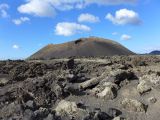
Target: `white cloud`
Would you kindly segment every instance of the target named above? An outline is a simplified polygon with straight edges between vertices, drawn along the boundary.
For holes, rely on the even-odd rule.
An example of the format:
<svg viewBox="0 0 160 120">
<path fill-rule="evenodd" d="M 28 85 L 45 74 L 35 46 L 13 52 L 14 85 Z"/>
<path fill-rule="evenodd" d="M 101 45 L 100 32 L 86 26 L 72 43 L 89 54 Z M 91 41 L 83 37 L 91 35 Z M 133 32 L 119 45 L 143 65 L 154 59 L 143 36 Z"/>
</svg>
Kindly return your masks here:
<svg viewBox="0 0 160 120">
<path fill-rule="evenodd" d="M 117 35 L 118 33 L 117 32 L 113 32 L 112 35 Z"/>
<path fill-rule="evenodd" d="M 85 25 L 81 24 L 74 23 L 70 22 L 72 23 L 68 22 L 60 22 L 62 23 L 58 23 L 55 28 L 55 34 L 57 35 L 70 36 L 76 34 L 76 33 L 87 32 L 91 30 L 91 28 Z"/>
<path fill-rule="evenodd" d="M 15 45 L 12 46 L 13 49 L 19 49 L 20 47 L 19 46 L 15 44 Z"/>
<path fill-rule="evenodd" d="M 51 17 L 55 16 L 57 10 L 64 11 L 64 10 L 79 9 L 85 8 L 87 6 L 92 4 L 105 5 L 112 5 L 134 3 L 138 0 L 26 0 L 26 3 L 23 4 L 18 7 L 18 11 L 21 13 L 24 13 L 33 15 L 43 17 Z"/>
<path fill-rule="evenodd" d="M 31 20 L 27 17 L 21 17 L 18 19 L 13 19 L 12 22 L 17 25 L 19 25 L 25 22 L 29 21 Z"/>
<path fill-rule="evenodd" d="M 91 14 L 85 13 L 81 14 L 78 18 L 78 22 L 86 22 L 95 23 L 100 21 L 99 17 L 95 16 Z"/>
<path fill-rule="evenodd" d="M 130 40 L 132 37 L 130 35 L 124 34 L 121 36 L 121 40 Z"/>
<path fill-rule="evenodd" d="M 93 4 L 106 5 L 113 5 L 126 4 L 133 4 L 137 2 L 137 0 L 85 0 L 87 4 Z"/>
<path fill-rule="evenodd" d="M 24 13 L 33 15 L 43 17 L 52 17 L 56 15 L 56 10 L 61 10 L 61 11 L 74 9 L 75 8 L 82 8 L 83 6 L 83 1 L 79 0 L 27 0 L 27 3 L 22 5 L 18 7 L 18 10 L 20 13 Z"/>
<path fill-rule="evenodd" d="M 9 16 L 7 12 L 8 8 L 9 10 L 9 5 L 4 3 L 2 4 L 0 4 L 0 17 L 5 18 Z"/>
<path fill-rule="evenodd" d="M 114 17 L 113 15 L 109 13 L 106 15 L 106 19 L 110 20 L 113 24 L 121 25 L 130 24 L 134 25 L 138 25 L 142 22 L 141 21 L 139 17 L 138 13 L 135 12 L 131 10 L 125 9 L 121 9 L 117 11 L 116 12 Z"/>
<path fill-rule="evenodd" d="M 18 11 L 21 13 L 24 13 L 33 15 L 43 17 L 50 17 L 55 15 L 55 10 L 53 6 L 48 2 L 51 0 L 27 0 L 29 1 L 25 4 L 18 7 Z"/>
</svg>

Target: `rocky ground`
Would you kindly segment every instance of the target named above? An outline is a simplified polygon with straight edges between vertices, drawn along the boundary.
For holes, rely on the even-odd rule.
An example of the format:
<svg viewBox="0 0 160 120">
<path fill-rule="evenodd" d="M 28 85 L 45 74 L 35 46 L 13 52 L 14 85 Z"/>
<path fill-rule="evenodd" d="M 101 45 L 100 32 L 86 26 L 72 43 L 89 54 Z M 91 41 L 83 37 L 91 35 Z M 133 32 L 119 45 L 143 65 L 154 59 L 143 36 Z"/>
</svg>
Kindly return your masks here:
<svg viewBox="0 0 160 120">
<path fill-rule="evenodd" d="M 160 56 L 116 56 L 112 57 L 90 58 L 78 58 L 45 60 L 15 61 L 8 60 L 8 61 L 0 61 L 0 119 L 5 120 L 160 120 L 160 113 L 159 115 L 160 108 Z"/>
</svg>

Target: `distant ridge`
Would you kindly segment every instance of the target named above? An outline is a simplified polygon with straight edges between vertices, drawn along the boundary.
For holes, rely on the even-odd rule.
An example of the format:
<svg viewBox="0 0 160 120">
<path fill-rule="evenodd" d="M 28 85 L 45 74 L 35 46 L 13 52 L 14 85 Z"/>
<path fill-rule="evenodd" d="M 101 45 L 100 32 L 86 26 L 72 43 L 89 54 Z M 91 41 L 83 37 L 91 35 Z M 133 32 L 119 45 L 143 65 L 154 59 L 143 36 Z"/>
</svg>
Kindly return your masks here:
<svg viewBox="0 0 160 120">
<path fill-rule="evenodd" d="M 149 53 L 151 55 L 160 55 L 160 51 L 156 50 Z"/>
<path fill-rule="evenodd" d="M 61 44 L 50 44 L 46 46 L 28 58 L 31 59 L 45 59 L 60 58 L 73 57 L 71 56 L 80 57 L 88 57 L 93 56 L 91 57 L 105 56 L 122 55 L 133 55 L 134 53 L 126 48 L 120 44 L 114 41 L 102 38 L 94 37 L 91 37 L 87 38 L 81 38 L 77 40 Z"/>
</svg>

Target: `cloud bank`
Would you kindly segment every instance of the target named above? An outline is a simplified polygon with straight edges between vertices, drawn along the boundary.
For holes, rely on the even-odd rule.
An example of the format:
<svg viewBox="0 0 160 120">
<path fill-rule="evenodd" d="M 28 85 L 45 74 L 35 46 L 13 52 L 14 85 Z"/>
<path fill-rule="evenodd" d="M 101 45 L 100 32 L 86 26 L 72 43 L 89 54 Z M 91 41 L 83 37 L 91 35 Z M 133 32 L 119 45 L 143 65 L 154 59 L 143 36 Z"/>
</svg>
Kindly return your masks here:
<svg viewBox="0 0 160 120">
<path fill-rule="evenodd" d="M 18 7 L 18 11 L 21 13 L 29 14 L 31 15 L 43 17 L 51 17 L 55 16 L 57 11 L 62 11 L 74 9 L 81 9 L 92 4 L 103 5 L 111 5 L 128 4 L 132 4 L 136 2 L 138 0 L 27 0 L 26 3 L 23 4 Z"/>
</svg>

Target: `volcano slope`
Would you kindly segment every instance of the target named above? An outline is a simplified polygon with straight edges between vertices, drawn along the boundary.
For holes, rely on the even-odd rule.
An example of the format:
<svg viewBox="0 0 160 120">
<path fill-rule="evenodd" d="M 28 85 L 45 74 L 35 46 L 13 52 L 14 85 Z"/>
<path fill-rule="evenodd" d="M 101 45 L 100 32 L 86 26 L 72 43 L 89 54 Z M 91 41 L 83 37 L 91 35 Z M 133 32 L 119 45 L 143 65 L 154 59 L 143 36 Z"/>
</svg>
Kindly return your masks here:
<svg viewBox="0 0 160 120">
<path fill-rule="evenodd" d="M 114 57 L 93 58 L 65 59 L 41 60 L 15 61 L 0 61 L 0 119 L 3 120 L 53 120 L 159 120 L 160 116 L 157 111 L 160 111 L 160 56 L 112 56 Z"/>
<path fill-rule="evenodd" d="M 89 38 L 83 38 L 73 41 L 61 44 L 50 44 L 40 50 L 34 54 L 28 59 L 45 59 L 58 58 L 73 57 L 71 56 L 80 57 L 87 57 L 92 56 L 96 57 L 103 56 L 123 55 L 131 55 L 135 54 L 123 46 L 116 42 L 111 40 L 95 37 L 91 37 Z"/>
</svg>

